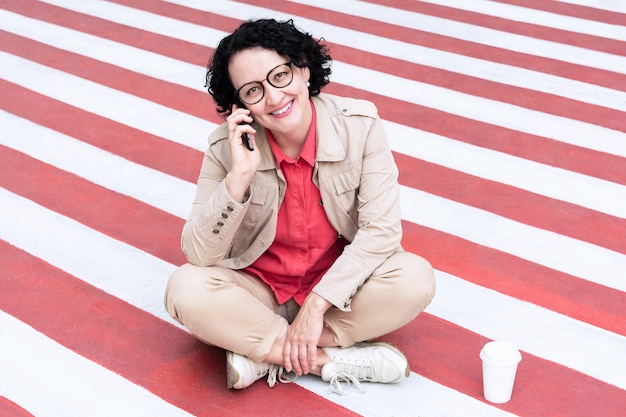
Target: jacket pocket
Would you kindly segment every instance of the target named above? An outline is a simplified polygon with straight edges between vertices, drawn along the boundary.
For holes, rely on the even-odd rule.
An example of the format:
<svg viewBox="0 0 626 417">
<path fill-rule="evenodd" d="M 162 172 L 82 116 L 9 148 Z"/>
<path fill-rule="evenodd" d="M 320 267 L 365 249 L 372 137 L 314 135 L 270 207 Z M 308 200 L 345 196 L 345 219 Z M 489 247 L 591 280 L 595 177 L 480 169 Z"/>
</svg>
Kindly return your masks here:
<svg viewBox="0 0 626 417">
<path fill-rule="evenodd" d="M 341 206 L 347 214 L 354 218 L 356 216 L 357 204 L 357 195 L 359 184 L 359 177 L 351 172 L 343 172 L 334 175 L 332 178 L 334 188 L 337 199 Z"/>
<path fill-rule="evenodd" d="M 267 189 L 259 188 L 251 195 L 250 202 L 248 209 L 244 217 L 243 222 L 243 226 L 247 228 L 253 228 L 258 222 L 267 202 L 269 194 L 269 190 Z"/>
</svg>

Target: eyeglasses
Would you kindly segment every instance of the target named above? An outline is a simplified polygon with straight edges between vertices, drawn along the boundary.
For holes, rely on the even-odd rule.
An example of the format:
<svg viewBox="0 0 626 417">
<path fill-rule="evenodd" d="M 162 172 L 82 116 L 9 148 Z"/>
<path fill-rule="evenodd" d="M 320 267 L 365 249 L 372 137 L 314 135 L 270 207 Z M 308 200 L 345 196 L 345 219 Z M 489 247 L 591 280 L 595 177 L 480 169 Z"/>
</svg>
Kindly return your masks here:
<svg viewBox="0 0 626 417">
<path fill-rule="evenodd" d="M 262 84 L 266 80 L 271 86 L 278 88 L 283 88 L 288 86 L 293 80 L 293 71 L 291 66 L 292 62 L 287 62 L 289 63 L 282 64 L 269 71 L 265 80 L 257 81 L 250 82 L 245 84 L 237 90 L 236 95 L 243 103 L 250 105 L 260 102 L 264 96 L 265 90 Z"/>
</svg>

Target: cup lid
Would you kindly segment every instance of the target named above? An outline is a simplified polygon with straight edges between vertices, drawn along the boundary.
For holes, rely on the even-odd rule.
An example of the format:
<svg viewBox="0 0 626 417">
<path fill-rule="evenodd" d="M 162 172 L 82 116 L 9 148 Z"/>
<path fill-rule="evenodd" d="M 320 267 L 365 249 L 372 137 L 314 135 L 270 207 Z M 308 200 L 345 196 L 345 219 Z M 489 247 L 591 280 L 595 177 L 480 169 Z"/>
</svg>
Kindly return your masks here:
<svg viewBox="0 0 626 417">
<path fill-rule="evenodd" d="M 511 364 L 515 364 L 521 361 L 521 355 L 519 351 L 511 342 L 491 341 L 484 346 L 480 353 L 481 360 L 487 360 L 494 363 L 501 363 L 502 365 Z"/>
</svg>

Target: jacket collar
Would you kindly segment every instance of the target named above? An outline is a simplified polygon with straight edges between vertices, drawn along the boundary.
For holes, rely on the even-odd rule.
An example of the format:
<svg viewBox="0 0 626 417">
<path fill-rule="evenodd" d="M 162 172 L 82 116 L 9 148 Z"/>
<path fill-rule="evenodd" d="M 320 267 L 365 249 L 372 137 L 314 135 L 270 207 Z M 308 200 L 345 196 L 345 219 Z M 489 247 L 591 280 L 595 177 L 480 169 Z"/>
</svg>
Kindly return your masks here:
<svg viewBox="0 0 626 417">
<path fill-rule="evenodd" d="M 335 108 L 329 108 L 327 104 L 333 104 L 328 101 L 324 100 L 321 94 L 312 98 L 316 111 L 317 152 L 316 157 L 316 162 L 328 161 L 326 162 L 339 161 L 345 159 L 346 153 L 341 139 L 337 133 L 337 129 L 333 122 L 332 118 L 341 113 L 341 111 Z"/>
</svg>

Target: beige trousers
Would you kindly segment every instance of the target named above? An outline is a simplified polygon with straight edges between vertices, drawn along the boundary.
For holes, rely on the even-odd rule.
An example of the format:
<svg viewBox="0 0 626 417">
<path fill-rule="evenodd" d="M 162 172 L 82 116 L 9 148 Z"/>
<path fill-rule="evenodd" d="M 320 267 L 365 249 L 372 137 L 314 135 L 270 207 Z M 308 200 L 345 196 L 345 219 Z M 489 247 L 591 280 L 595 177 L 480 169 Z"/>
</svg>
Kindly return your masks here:
<svg viewBox="0 0 626 417">
<path fill-rule="evenodd" d="M 206 343 L 250 357 L 253 361 L 262 362 L 276 341 L 286 335 L 289 324 L 300 309 L 293 299 L 282 305 L 277 304 L 272 291 L 263 281 L 244 272 L 219 266 L 201 267 L 186 264 L 177 269 L 169 279 L 165 296 L 165 306 L 172 318 L 182 324 L 195 336 Z M 411 321 L 430 303 L 435 293 L 435 281 L 432 267 L 422 257 L 406 252 L 397 252 L 378 267 L 353 298 L 350 312 L 344 312 L 332 306 L 325 315 L 325 325 L 332 333 L 338 346 L 346 347 L 358 342 L 372 339 L 396 330 Z"/>
</svg>

